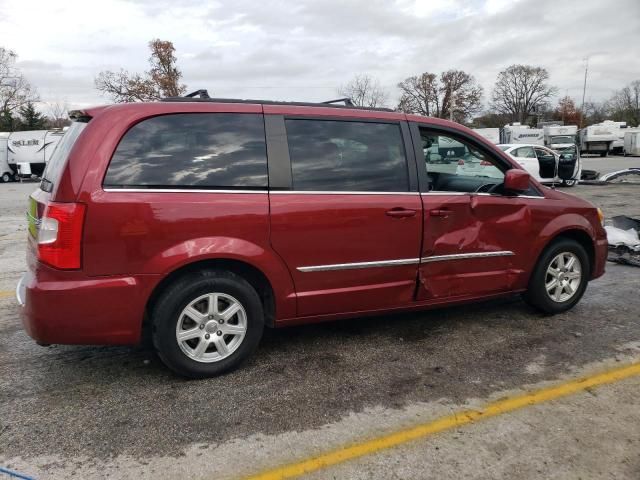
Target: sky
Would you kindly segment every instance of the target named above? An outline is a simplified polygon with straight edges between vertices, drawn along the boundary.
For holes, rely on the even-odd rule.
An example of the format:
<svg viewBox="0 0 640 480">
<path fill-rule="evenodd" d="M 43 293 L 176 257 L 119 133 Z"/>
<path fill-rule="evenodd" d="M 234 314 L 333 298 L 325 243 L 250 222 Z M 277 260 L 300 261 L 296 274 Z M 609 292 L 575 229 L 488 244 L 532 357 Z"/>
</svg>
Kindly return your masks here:
<svg viewBox="0 0 640 480">
<path fill-rule="evenodd" d="M 65 102 L 73 108 L 110 102 L 94 88 L 94 78 L 100 71 L 125 69 L 136 73 L 148 69 L 148 42 L 154 38 L 173 41 L 187 91 L 207 88 L 211 96 L 283 100 L 320 101 L 335 98 L 337 88 L 357 74 L 371 74 L 389 93 L 391 106 L 395 106 L 398 97 L 397 82 L 426 71 L 437 73 L 454 67 L 471 73 L 485 89 L 484 100 L 487 104 L 498 72 L 513 63 L 545 66 L 560 95 L 568 94 L 581 102 L 586 57 L 590 58 L 586 100 L 603 100 L 633 80 L 640 79 L 640 0 L 310 0 L 222 0 L 205 2 L 193 0 L 68 0 L 62 1 L 0 0 L 0 45 L 18 53 L 18 65 L 38 91 L 43 102 Z"/>
</svg>

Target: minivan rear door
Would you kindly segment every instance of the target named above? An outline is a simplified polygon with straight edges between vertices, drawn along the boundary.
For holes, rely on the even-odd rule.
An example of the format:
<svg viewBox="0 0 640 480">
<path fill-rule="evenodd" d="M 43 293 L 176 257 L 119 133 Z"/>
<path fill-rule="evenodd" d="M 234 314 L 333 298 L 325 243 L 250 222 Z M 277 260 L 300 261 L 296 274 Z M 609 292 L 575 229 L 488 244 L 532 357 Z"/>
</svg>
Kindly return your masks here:
<svg viewBox="0 0 640 480">
<path fill-rule="evenodd" d="M 286 262 L 295 284 L 299 316 L 368 311 L 402 306 L 413 302 L 422 234 L 422 205 L 418 191 L 413 151 L 406 146 L 411 142 L 406 123 L 396 119 L 399 115 L 390 113 L 376 121 L 348 118 L 269 115 L 276 107 L 264 106 L 269 151 L 271 242 L 273 247 Z"/>
</svg>

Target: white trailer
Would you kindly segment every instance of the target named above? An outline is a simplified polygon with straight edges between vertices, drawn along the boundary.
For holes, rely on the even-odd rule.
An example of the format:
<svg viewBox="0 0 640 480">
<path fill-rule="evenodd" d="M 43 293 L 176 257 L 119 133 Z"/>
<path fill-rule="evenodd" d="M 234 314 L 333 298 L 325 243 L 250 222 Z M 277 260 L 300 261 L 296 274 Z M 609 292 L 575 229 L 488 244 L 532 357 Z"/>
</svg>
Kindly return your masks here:
<svg viewBox="0 0 640 480">
<path fill-rule="evenodd" d="M 627 123 L 623 121 L 618 121 L 606 120 L 599 124 L 608 127 L 617 138 L 617 139 L 613 141 L 610 148 L 610 152 L 615 154 L 619 154 L 623 153 L 624 147 L 624 136 L 626 131 L 628 127 Z"/>
<path fill-rule="evenodd" d="M 57 144 L 65 133 L 58 131 L 35 130 L 33 131 L 27 131 L 13 132 L 9 135 L 7 144 L 8 152 L 7 162 L 14 175 L 21 177 L 29 177 L 32 175 L 41 176 L 47 163 Z"/>
<path fill-rule="evenodd" d="M 504 139 L 499 143 L 510 144 L 517 144 L 544 145 L 544 133 L 543 129 L 535 129 L 531 128 L 527 125 L 522 125 L 519 123 L 514 123 L 510 125 L 505 125 L 504 130 Z"/>
<path fill-rule="evenodd" d="M 555 150 L 563 150 L 567 148 L 571 148 L 575 146 L 577 142 L 576 136 L 577 136 L 578 129 L 577 125 L 546 125 L 543 127 L 544 137 L 544 145 Z"/>
<path fill-rule="evenodd" d="M 623 153 L 626 157 L 627 155 L 634 156 L 640 156 L 640 130 L 635 129 L 626 131 L 624 135 L 624 148 Z"/>
<path fill-rule="evenodd" d="M 496 145 L 500 143 L 500 128 L 475 128 L 474 131 L 478 134 L 486 139 L 492 143 Z"/>
<path fill-rule="evenodd" d="M 579 132 L 580 144 L 580 153 L 597 154 L 603 157 L 606 157 L 611 148 L 612 143 L 618 139 L 618 137 L 611 125 L 603 124 L 595 124 L 582 129 Z"/>
<path fill-rule="evenodd" d="M 8 163 L 8 140 L 10 133 L 8 132 L 0 132 L 0 179 L 4 184 L 14 179 L 14 173 L 10 167 Z"/>
</svg>

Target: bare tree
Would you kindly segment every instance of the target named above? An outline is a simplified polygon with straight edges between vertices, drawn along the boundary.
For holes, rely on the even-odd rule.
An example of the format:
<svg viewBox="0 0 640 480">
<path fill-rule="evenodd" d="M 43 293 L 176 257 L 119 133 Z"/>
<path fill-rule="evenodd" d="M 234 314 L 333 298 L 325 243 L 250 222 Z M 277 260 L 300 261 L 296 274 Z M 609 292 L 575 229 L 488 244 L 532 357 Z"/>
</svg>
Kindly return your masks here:
<svg viewBox="0 0 640 480">
<path fill-rule="evenodd" d="M 397 109 L 406 113 L 414 113 L 426 116 L 440 116 L 439 101 L 439 91 L 437 78 L 435 74 L 425 72 L 418 76 L 412 76 L 399 83 L 397 87 L 401 90 L 401 95 Z"/>
<path fill-rule="evenodd" d="M 11 50 L 0 47 L 0 111 L 4 116 L 11 117 L 20 108 L 31 102 L 37 102 L 39 99 L 37 94 L 21 72 L 16 66 L 17 55 Z"/>
<path fill-rule="evenodd" d="M 155 39 L 148 43 L 152 54 L 149 59 L 150 70 L 141 74 L 136 73 L 132 74 L 122 68 L 119 72 L 103 71 L 99 73 L 95 80 L 95 85 L 98 90 L 112 98 L 115 103 L 142 101 L 153 101 L 169 96 L 178 96 L 186 91 L 186 85 L 179 83 L 182 75 L 176 64 L 177 60 L 172 42 Z"/>
<path fill-rule="evenodd" d="M 548 84 L 549 74 L 545 68 L 526 65 L 511 65 L 499 73 L 496 82 L 492 95 L 492 107 L 496 112 L 509 115 L 515 121 L 526 122 L 531 115 L 544 107 L 557 90 Z"/>
<path fill-rule="evenodd" d="M 640 80 L 635 80 L 621 90 L 617 91 L 609 101 L 612 117 L 616 120 L 621 121 L 625 121 L 630 125 L 635 126 L 640 125 Z"/>
<path fill-rule="evenodd" d="M 62 128 L 70 124 L 70 121 L 68 117 L 68 105 L 66 101 L 55 101 L 48 104 L 47 114 L 48 120 L 48 128 Z"/>
<path fill-rule="evenodd" d="M 583 126 L 595 124 L 600 123 L 605 120 L 610 116 L 610 107 L 608 102 L 601 102 L 587 101 L 584 105 L 583 116 L 583 120 L 582 124 Z"/>
<path fill-rule="evenodd" d="M 481 102 L 483 90 L 472 75 L 460 70 L 450 70 L 441 73 L 439 77 L 435 74 L 426 72 L 418 76 L 409 77 L 398 84 L 401 94 L 400 100 L 397 109 L 407 113 L 414 113 L 442 118 L 450 118 L 461 123 L 466 121 L 481 109 Z"/>
<path fill-rule="evenodd" d="M 380 84 L 378 80 L 366 74 L 357 75 L 347 83 L 339 87 L 337 91 L 338 95 L 350 98 L 356 106 L 367 107 L 384 107 L 388 99 L 388 93 Z"/>
</svg>

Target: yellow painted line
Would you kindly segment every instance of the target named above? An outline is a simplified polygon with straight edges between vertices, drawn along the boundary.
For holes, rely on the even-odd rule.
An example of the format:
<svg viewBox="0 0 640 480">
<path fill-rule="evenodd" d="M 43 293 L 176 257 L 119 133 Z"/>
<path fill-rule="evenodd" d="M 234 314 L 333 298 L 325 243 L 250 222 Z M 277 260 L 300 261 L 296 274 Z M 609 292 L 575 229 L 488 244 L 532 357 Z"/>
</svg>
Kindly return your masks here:
<svg viewBox="0 0 640 480">
<path fill-rule="evenodd" d="M 8 291 L 0 290 L 0 298 L 3 298 L 15 296 L 15 291 L 10 290 Z"/>
<path fill-rule="evenodd" d="M 490 403 L 478 410 L 461 411 L 428 423 L 422 424 L 363 442 L 349 445 L 302 461 L 279 467 L 248 477 L 247 480 L 279 480 L 296 477 L 397 446 L 441 432 L 534 405 L 560 398 L 592 388 L 640 375 L 640 362 L 598 374 L 569 381 L 558 385 L 537 390 L 524 394 Z"/>
</svg>

